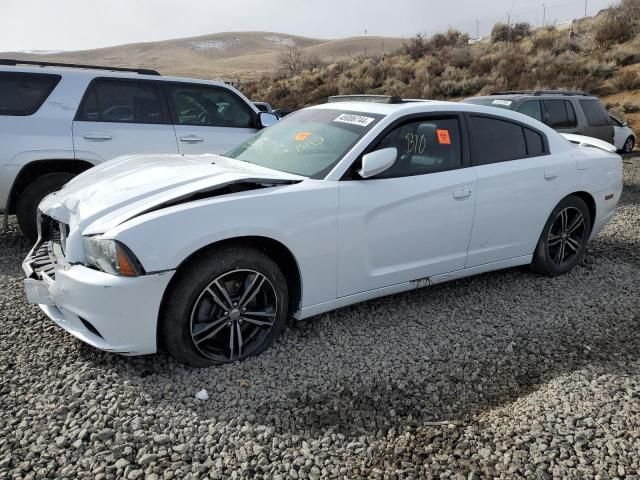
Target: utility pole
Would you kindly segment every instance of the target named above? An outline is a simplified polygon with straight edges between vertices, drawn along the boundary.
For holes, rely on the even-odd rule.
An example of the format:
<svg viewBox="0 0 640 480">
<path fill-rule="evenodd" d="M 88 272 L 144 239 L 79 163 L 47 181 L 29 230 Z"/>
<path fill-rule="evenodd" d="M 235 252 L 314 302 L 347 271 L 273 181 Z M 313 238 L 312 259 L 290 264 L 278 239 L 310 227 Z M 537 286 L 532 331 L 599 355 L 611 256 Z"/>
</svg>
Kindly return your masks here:
<svg viewBox="0 0 640 480">
<path fill-rule="evenodd" d="M 587 8 L 588 0 L 585 0 L 584 15 L 586 18 L 587 14 Z"/>
<path fill-rule="evenodd" d="M 505 13 L 507 14 L 507 25 L 510 26 L 510 12 Z"/>
<path fill-rule="evenodd" d="M 476 25 L 476 40 L 479 40 L 479 20 L 477 19 L 475 19 Z"/>
<path fill-rule="evenodd" d="M 544 28 L 546 21 L 546 7 L 544 3 L 542 4 L 543 10 L 543 18 L 542 25 Z"/>
</svg>

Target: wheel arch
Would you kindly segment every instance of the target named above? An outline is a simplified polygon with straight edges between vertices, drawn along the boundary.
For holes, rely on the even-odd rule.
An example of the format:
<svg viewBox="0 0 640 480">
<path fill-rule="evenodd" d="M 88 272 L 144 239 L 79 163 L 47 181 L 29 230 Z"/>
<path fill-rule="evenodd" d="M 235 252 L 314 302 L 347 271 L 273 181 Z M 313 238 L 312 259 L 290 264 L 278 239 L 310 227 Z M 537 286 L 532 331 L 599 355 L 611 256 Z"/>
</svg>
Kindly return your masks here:
<svg viewBox="0 0 640 480">
<path fill-rule="evenodd" d="M 32 181 L 41 176 L 53 173 L 66 173 L 79 174 L 94 166 L 93 164 L 85 160 L 69 159 L 44 159 L 42 160 L 35 160 L 28 163 L 21 168 L 13 183 L 8 197 L 6 210 L 8 214 L 13 214 L 15 211 L 17 200 L 28 184 Z"/>
<path fill-rule="evenodd" d="M 578 191 L 566 196 L 565 198 L 572 196 L 576 196 L 582 199 L 586 204 L 589 210 L 590 218 L 590 227 L 592 232 L 596 217 L 596 205 L 595 198 L 589 193 L 585 191 Z M 561 201 L 565 199 L 563 198 Z"/>
<path fill-rule="evenodd" d="M 198 249 L 182 261 L 176 269 L 176 273 L 188 264 L 208 252 L 228 246 L 244 246 L 256 248 L 272 259 L 281 269 L 286 279 L 289 292 L 289 311 L 291 315 L 300 310 L 302 299 L 302 277 L 299 265 L 295 257 L 289 248 L 279 241 L 269 237 L 261 236 L 239 236 L 217 241 Z M 170 292 L 178 277 L 177 273 L 171 280 L 165 289 L 162 299 L 158 317 L 159 323 L 163 310 L 166 296 Z M 161 346 L 160 328 L 157 328 L 157 344 Z"/>
</svg>

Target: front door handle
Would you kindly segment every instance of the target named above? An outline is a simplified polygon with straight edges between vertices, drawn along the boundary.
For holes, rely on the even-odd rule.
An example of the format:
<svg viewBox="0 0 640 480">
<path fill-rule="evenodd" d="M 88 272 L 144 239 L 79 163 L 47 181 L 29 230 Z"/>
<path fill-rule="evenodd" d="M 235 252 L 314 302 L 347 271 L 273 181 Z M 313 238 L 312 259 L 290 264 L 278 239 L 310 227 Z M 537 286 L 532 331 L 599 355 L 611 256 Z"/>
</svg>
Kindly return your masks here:
<svg viewBox="0 0 640 480">
<path fill-rule="evenodd" d="M 185 136 L 181 136 L 179 141 L 186 143 L 199 143 L 204 141 L 205 140 L 201 137 L 194 135 L 189 135 Z"/>
<path fill-rule="evenodd" d="M 558 173 L 555 171 L 545 171 L 544 176 L 545 179 L 548 180 L 552 180 L 558 177 Z"/>
<path fill-rule="evenodd" d="M 462 190 L 458 190 L 454 191 L 453 196 L 454 199 L 462 199 L 470 197 L 472 193 L 473 192 L 469 189 L 460 189 Z"/>
<path fill-rule="evenodd" d="M 83 139 L 90 141 L 108 141 L 112 139 L 112 136 L 108 134 L 104 133 L 87 133 L 83 135 Z"/>
</svg>

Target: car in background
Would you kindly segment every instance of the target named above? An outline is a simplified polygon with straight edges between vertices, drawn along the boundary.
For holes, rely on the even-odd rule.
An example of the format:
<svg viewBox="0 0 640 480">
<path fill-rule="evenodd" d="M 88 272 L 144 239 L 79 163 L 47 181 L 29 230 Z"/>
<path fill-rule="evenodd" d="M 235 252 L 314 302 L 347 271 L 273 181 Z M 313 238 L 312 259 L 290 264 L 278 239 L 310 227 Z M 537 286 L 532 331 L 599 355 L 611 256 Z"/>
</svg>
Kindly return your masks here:
<svg viewBox="0 0 640 480">
<path fill-rule="evenodd" d="M 556 90 L 525 90 L 519 91 L 498 92 L 487 96 L 474 97 L 463 100 L 463 102 L 495 107 L 519 112 L 536 119 L 561 133 L 576 134 L 600 139 L 611 144 L 614 144 L 614 131 L 607 111 L 598 98 L 583 92 Z"/>
<path fill-rule="evenodd" d="M 298 110 L 294 109 L 278 108 L 279 109 L 275 109 L 274 112 L 280 118 L 282 118 Z"/>
<path fill-rule="evenodd" d="M 262 112 L 270 113 L 274 113 L 274 111 L 270 103 L 266 102 L 256 101 L 252 102 L 257 109 Z"/>
<path fill-rule="evenodd" d="M 611 114 L 610 119 L 614 129 L 614 145 L 618 150 L 619 152 L 626 153 L 631 153 L 635 147 L 636 137 L 634 131 L 629 127 L 627 123 L 620 120 Z"/>
<path fill-rule="evenodd" d="M 66 64 L 0 59 L 0 214 L 6 215 L 15 213 L 22 232 L 33 241 L 37 237 L 36 220 L 37 206 L 46 195 L 59 189 L 76 175 L 107 160 L 126 154 L 186 154 L 223 153 L 278 119 L 274 114 L 261 113 L 249 100 L 231 86 L 218 82 L 162 76 L 154 70 Z"/>
<path fill-rule="evenodd" d="M 277 337 L 289 316 L 301 320 L 362 301 L 499 269 L 527 265 L 550 277 L 568 272 L 582 260 L 587 244 L 613 216 L 622 190 L 622 162 L 612 146 L 589 137 L 572 136 L 576 146 L 545 124 L 515 112 L 465 103 L 408 101 L 392 97 L 352 98 L 348 96 L 297 112 L 245 141 L 222 156 L 153 155 L 124 157 L 86 171 L 40 203 L 40 237 L 23 263 L 26 296 L 67 332 L 98 348 L 129 355 L 153 353 L 164 346 L 177 360 L 197 367 L 234 362 L 264 351 Z"/>
</svg>

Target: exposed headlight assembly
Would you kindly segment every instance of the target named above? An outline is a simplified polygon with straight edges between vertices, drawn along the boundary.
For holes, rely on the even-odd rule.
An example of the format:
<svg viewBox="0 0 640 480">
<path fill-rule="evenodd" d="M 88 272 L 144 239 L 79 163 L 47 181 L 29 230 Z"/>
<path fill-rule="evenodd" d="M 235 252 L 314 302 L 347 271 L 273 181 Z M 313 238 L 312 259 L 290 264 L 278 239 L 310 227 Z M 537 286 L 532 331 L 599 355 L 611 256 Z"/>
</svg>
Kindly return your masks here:
<svg viewBox="0 0 640 480">
<path fill-rule="evenodd" d="M 123 276 L 132 277 L 144 274 L 142 267 L 131 251 L 126 246 L 115 240 L 107 239 L 103 239 L 98 236 L 83 237 L 83 241 L 85 256 L 85 265 L 95 268 L 103 272 Z"/>
</svg>

